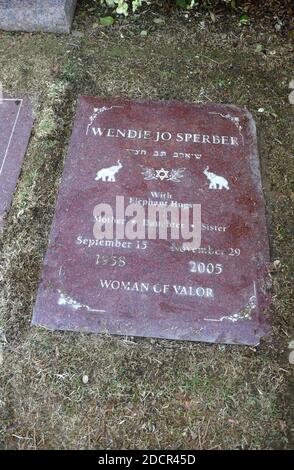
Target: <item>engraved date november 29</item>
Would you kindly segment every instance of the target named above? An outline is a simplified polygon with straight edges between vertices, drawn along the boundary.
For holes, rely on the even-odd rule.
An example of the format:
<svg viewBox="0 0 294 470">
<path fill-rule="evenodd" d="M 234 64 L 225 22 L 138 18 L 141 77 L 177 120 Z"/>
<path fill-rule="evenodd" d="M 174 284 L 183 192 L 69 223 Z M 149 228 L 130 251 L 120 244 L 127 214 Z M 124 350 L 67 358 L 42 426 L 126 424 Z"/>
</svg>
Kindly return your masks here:
<svg viewBox="0 0 294 470">
<path fill-rule="evenodd" d="M 96 257 L 96 265 L 101 267 L 102 266 L 120 267 L 124 267 L 126 264 L 126 258 L 125 256 L 105 255 L 97 254 Z"/>
</svg>

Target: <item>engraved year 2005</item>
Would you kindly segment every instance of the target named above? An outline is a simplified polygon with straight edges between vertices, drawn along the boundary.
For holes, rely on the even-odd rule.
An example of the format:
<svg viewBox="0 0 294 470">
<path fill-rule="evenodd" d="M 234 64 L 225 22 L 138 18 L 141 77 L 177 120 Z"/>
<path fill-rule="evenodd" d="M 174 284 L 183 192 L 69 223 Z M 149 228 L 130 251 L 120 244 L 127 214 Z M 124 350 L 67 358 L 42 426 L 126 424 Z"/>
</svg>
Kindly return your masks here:
<svg viewBox="0 0 294 470">
<path fill-rule="evenodd" d="M 102 266 L 121 267 L 121 268 L 125 266 L 126 264 L 126 258 L 125 256 L 105 255 L 97 254 L 96 257 L 96 265 L 102 267 Z"/>
<path fill-rule="evenodd" d="M 193 260 L 189 261 L 190 272 L 200 274 L 213 274 L 218 275 L 222 273 L 223 271 L 223 265 L 218 263 L 211 263 L 197 262 Z"/>
</svg>

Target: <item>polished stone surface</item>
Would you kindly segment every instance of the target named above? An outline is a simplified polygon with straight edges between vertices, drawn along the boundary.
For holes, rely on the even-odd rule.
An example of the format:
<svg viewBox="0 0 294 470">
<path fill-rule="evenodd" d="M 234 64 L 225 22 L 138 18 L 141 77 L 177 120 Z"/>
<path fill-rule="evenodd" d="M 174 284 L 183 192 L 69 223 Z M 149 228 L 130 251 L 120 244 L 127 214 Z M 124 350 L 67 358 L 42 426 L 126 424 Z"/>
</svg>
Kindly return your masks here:
<svg viewBox="0 0 294 470">
<path fill-rule="evenodd" d="M 33 121 L 32 114 L 32 107 L 30 101 L 27 97 L 17 97 L 13 98 L 5 97 L 0 103 L 0 182 L 0 233 L 3 229 L 6 215 L 10 207 L 13 195 L 20 172 L 23 159 L 25 154 L 31 131 Z"/>
<path fill-rule="evenodd" d="M 230 105 L 195 105 L 178 102 L 133 101 L 111 98 L 82 97 L 79 101 L 69 153 L 66 161 L 49 243 L 33 316 L 33 323 L 56 329 L 200 341 L 255 345 L 270 331 L 267 310 L 270 301 L 268 273 L 269 251 L 254 120 L 247 111 Z M 113 209 L 116 230 L 123 229 L 130 218 L 116 212 L 116 196 L 124 196 L 125 206 L 136 201 L 146 210 L 153 204 L 168 204 L 173 206 L 202 204 L 201 247 L 190 250 L 183 250 L 183 237 L 177 240 L 114 240 L 97 240 L 93 234 L 98 212 L 92 213 L 98 203 L 109 203 Z"/>
<path fill-rule="evenodd" d="M 75 10 L 76 4 L 76 0 L 0 0 L 0 29 L 15 31 L 39 31 L 63 33 L 70 31 L 71 25 Z"/>
</svg>

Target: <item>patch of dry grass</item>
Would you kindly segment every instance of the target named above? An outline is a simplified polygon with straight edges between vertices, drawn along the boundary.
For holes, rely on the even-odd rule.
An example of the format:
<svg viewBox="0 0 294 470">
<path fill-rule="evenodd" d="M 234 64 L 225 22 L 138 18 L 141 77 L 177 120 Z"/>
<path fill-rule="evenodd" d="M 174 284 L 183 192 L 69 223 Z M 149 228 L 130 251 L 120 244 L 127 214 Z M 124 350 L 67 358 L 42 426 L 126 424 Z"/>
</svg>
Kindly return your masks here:
<svg viewBox="0 0 294 470">
<path fill-rule="evenodd" d="M 0 33 L 0 48 L 6 59 L 0 71 L 0 78 L 7 91 L 24 90 L 37 94 L 35 133 L 32 137 L 1 244 L 1 268 L 0 319 L 2 354 L 0 385 L 0 441 L 3 448 L 13 449 L 44 448 L 164 448 L 168 449 L 237 448 L 291 448 L 291 403 L 293 367 L 289 363 L 287 346 L 294 333 L 291 302 L 293 298 L 293 246 L 291 238 L 291 222 L 293 218 L 293 156 L 293 112 L 287 101 L 287 83 L 292 78 L 291 45 L 280 36 L 259 26 L 241 30 L 238 25 L 216 24 L 204 29 L 199 22 L 185 23 L 181 15 L 175 14 L 145 38 L 140 36 L 141 29 L 145 28 L 144 18 L 128 25 L 92 30 L 90 23 L 78 15 L 75 27 L 83 30 L 84 37 Z M 194 101 L 230 102 L 248 107 L 257 118 L 263 179 L 266 198 L 273 260 L 280 259 L 281 267 L 272 273 L 274 284 L 273 308 L 274 337 L 258 348 L 193 344 L 170 341 L 124 338 L 56 332 L 30 327 L 31 314 L 63 166 L 63 160 L 72 125 L 76 95 L 86 94 Z M 256 43 L 264 43 L 267 55 L 255 52 Z M 82 376 L 89 375 L 89 382 L 83 385 Z M 257 114 L 258 107 L 265 107 L 266 113 Z"/>
<path fill-rule="evenodd" d="M 164 341 L 139 340 L 135 341 L 91 335 L 77 335 L 69 333 L 53 333 L 45 331 L 29 332 L 25 342 L 6 355 L 6 361 L 14 364 L 13 371 L 6 368 L 6 395 L 13 405 L 7 412 L 6 421 L 8 428 L 6 439 L 7 447 L 36 448 L 148 448 L 255 448 L 275 446 L 284 433 L 286 424 L 279 416 L 276 400 L 279 392 L 285 385 L 284 373 L 274 359 L 264 357 L 252 349 L 243 350 L 230 347 L 193 345 Z M 82 379 L 84 373 L 89 376 L 89 383 L 84 385 Z"/>
</svg>

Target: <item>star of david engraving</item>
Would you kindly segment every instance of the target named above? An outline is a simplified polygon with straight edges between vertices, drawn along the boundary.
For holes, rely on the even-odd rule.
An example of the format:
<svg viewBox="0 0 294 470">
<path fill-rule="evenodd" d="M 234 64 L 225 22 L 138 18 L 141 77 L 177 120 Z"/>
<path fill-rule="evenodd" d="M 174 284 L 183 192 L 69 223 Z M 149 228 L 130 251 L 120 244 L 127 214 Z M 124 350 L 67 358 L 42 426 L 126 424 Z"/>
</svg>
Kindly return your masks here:
<svg viewBox="0 0 294 470">
<path fill-rule="evenodd" d="M 184 176 L 185 168 L 181 168 L 168 170 L 164 168 L 159 169 L 155 169 L 147 167 L 140 165 L 142 169 L 142 174 L 144 177 L 144 179 L 148 181 L 156 179 L 157 179 L 161 181 L 167 180 L 165 181 L 170 181 L 178 183 L 182 180 L 183 176 Z"/>
<path fill-rule="evenodd" d="M 165 178 L 166 180 L 169 176 L 169 171 L 164 169 L 164 168 L 159 169 L 161 170 L 156 170 L 156 178 L 159 178 L 162 182 Z"/>
</svg>

